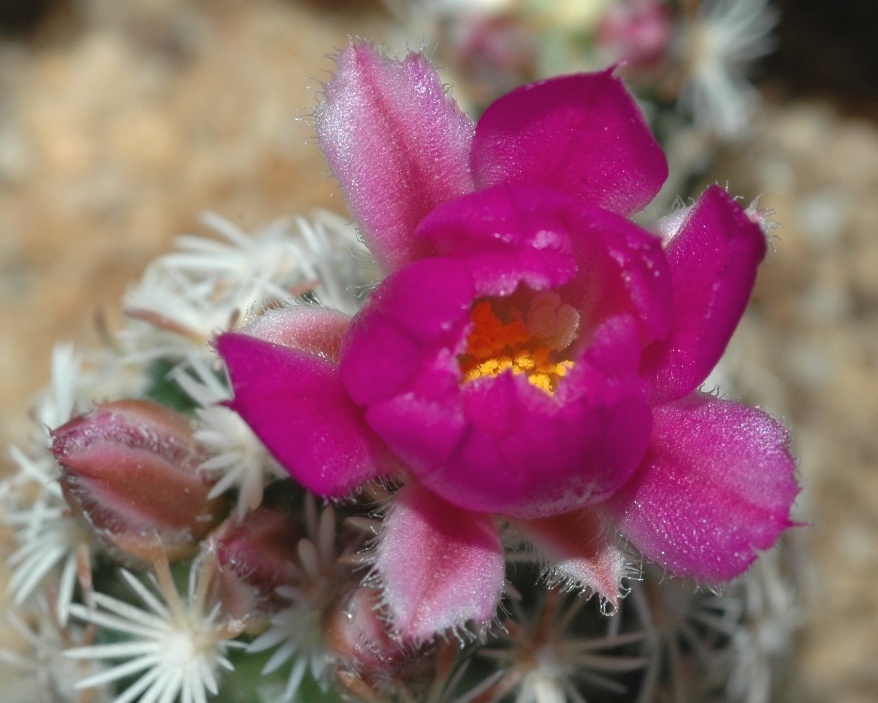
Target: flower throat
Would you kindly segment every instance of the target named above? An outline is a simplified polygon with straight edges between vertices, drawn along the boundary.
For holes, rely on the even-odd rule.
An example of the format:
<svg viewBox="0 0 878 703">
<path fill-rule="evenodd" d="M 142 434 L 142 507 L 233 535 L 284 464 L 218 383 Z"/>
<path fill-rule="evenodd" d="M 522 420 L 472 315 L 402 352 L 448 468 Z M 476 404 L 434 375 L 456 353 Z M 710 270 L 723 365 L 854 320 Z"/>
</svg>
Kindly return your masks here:
<svg viewBox="0 0 878 703">
<path fill-rule="evenodd" d="M 463 383 L 484 377 L 495 377 L 509 369 L 514 374 L 526 374 L 529 382 L 552 396 L 560 381 L 573 366 L 573 362 L 562 358 L 559 352 L 568 347 L 575 338 L 579 325 L 579 315 L 571 305 L 561 303 L 560 297 L 555 292 L 540 292 L 533 298 L 526 317 L 516 309 L 512 309 L 511 320 L 505 321 L 498 316 L 490 301 L 478 302 L 470 313 L 474 326 L 468 337 L 466 351 L 458 357 L 463 374 Z"/>
</svg>

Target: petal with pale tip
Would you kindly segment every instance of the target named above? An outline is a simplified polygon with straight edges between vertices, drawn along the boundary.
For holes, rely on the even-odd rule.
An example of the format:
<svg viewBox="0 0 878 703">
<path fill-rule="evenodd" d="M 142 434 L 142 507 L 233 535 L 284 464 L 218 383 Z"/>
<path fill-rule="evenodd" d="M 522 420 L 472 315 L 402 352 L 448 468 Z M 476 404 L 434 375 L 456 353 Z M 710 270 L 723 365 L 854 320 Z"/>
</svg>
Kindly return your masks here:
<svg viewBox="0 0 878 703">
<path fill-rule="evenodd" d="M 645 556 L 677 574 L 713 583 L 725 582 L 742 573 L 757 556 L 757 551 L 772 548 L 782 531 L 796 524 L 789 519 L 790 508 L 799 490 L 795 475 L 795 462 L 790 453 L 788 434 L 781 424 L 760 410 L 700 393 L 655 408 L 653 433 L 645 459 L 635 476 L 600 509 Z"/>
<path fill-rule="evenodd" d="M 437 72 L 423 54 L 411 52 L 402 60 L 391 59 L 364 42 L 352 45 L 337 57 L 337 71 L 324 88 L 325 99 L 316 110 L 316 127 L 319 141 L 363 234 L 364 240 L 384 271 L 389 273 L 429 253 L 429 242 L 411 236 L 420 221 L 436 206 L 473 190 L 469 166 L 469 154 L 474 127 L 447 92 Z"/>
<path fill-rule="evenodd" d="M 494 617 L 502 592 L 504 580 L 504 555 L 496 528 L 490 516 L 457 508 L 416 483 L 409 483 L 398 492 L 383 523 L 374 568 L 382 589 L 382 602 L 386 606 L 394 633 L 402 640 L 423 643 L 448 630 L 463 631 L 469 622 L 474 622 L 479 629 L 486 627 Z"/>
</svg>

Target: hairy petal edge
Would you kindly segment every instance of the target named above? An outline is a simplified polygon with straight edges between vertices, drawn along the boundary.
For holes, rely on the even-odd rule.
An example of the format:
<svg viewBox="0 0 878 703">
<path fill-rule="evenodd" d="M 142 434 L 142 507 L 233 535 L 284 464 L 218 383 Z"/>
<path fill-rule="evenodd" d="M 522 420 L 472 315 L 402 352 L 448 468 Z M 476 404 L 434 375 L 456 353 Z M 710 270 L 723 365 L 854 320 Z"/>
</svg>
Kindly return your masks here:
<svg viewBox="0 0 878 703">
<path fill-rule="evenodd" d="M 316 112 L 316 127 L 319 140 L 335 176 L 340 183 L 353 214 L 360 224 L 365 241 L 383 269 L 388 273 L 429 254 L 428 241 L 410 236 L 425 215 L 441 203 L 473 190 L 468 160 L 474 126 L 446 91 L 437 73 L 423 54 L 409 53 L 402 62 L 385 56 L 366 43 L 352 45 L 337 58 L 337 74 L 325 85 L 325 99 Z"/>
<path fill-rule="evenodd" d="M 622 579 L 627 573 L 627 560 L 622 550 L 602 527 L 598 514 L 593 509 L 587 508 L 557 516 L 526 521 L 516 521 L 515 525 L 534 546 L 539 556 L 544 558 L 549 568 L 549 578 L 583 589 L 590 588 L 604 599 L 615 609 L 618 605 Z"/>
<path fill-rule="evenodd" d="M 462 629 L 472 620 L 481 629 L 493 619 L 502 593 L 505 570 L 504 553 L 491 516 L 464 510 L 452 505 L 416 483 L 411 481 L 398 492 L 383 523 L 374 569 L 382 587 L 382 599 L 388 610 L 392 627 L 397 636 L 404 641 L 425 642 L 450 629 Z"/>
<path fill-rule="evenodd" d="M 678 234 L 670 240 L 666 252 L 671 272 L 674 316 L 670 332 L 666 338 L 645 348 L 641 374 L 652 382 L 654 403 L 658 403 L 682 398 L 698 388 L 719 360 L 747 305 L 755 282 L 757 269 L 766 252 L 766 240 L 762 231 L 722 188 L 709 187 L 686 217 Z"/>
<path fill-rule="evenodd" d="M 757 556 L 756 551 L 772 548 L 782 531 L 794 525 L 788 514 L 799 489 L 795 476 L 795 463 L 790 453 L 788 436 L 781 424 L 760 410 L 695 392 L 685 399 L 655 407 L 652 439 L 644 461 L 632 480 L 600 508 L 644 555 L 680 576 L 687 576 L 713 583 L 729 580 L 742 573 Z"/>
</svg>

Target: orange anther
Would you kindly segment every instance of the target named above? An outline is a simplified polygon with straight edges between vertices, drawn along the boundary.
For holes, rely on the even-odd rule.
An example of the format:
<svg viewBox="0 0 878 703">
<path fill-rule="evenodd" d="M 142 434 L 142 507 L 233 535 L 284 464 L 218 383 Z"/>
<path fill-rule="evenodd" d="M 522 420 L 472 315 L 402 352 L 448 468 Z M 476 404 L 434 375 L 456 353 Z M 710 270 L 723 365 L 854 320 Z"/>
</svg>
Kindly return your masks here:
<svg viewBox="0 0 878 703">
<path fill-rule="evenodd" d="M 464 383 L 486 376 L 495 377 L 507 370 L 511 370 L 515 374 L 526 374 L 530 383 L 552 396 L 557 384 L 572 365 L 570 361 L 557 361 L 552 359 L 553 349 L 530 333 L 519 312 L 513 311 L 513 318 L 506 323 L 498 317 L 489 301 L 482 301 L 474 306 L 470 315 L 474 325 L 468 337 L 466 351 L 459 358 Z"/>
</svg>

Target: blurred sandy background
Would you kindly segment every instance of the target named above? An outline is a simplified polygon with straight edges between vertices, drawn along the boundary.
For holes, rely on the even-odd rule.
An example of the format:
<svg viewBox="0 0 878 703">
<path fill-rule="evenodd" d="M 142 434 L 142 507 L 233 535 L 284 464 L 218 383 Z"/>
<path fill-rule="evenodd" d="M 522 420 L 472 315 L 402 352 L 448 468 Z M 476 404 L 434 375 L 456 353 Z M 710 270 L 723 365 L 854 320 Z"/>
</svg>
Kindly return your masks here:
<svg viewBox="0 0 878 703">
<path fill-rule="evenodd" d="M 316 90 L 333 66 L 327 55 L 356 35 L 399 44 L 400 35 L 378 3 L 347 1 L 241 0 L 0 0 L 0 311 L 0 446 L 25 437 L 30 398 L 48 379 L 51 345 L 67 338 L 85 346 L 99 343 L 91 321 L 98 305 L 117 320 L 119 295 L 153 257 L 169 250 L 175 234 L 204 231 L 198 213 L 208 208 L 248 228 L 317 206 L 345 211 L 306 124 L 299 121 L 316 102 Z M 747 201 L 761 193 L 761 204 L 777 210 L 774 249 L 762 271 L 754 302 L 730 350 L 729 367 L 741 395 L 783 417 L 793 431 L 806 489 L 800 505 L 814 525 L 803 535 L 813 555 L 808 620 L 800 641 L 791 699 L 856 703 L 878 701 L 878 125 L 878 58 L 866 51 L 878 32 L 876 0 L 849 1 L 786 0 L 779 53 L 763 66 L 762 88 L 769 102 L 750 146 L 724 155 L 713 174 Z"/>
</svg>

